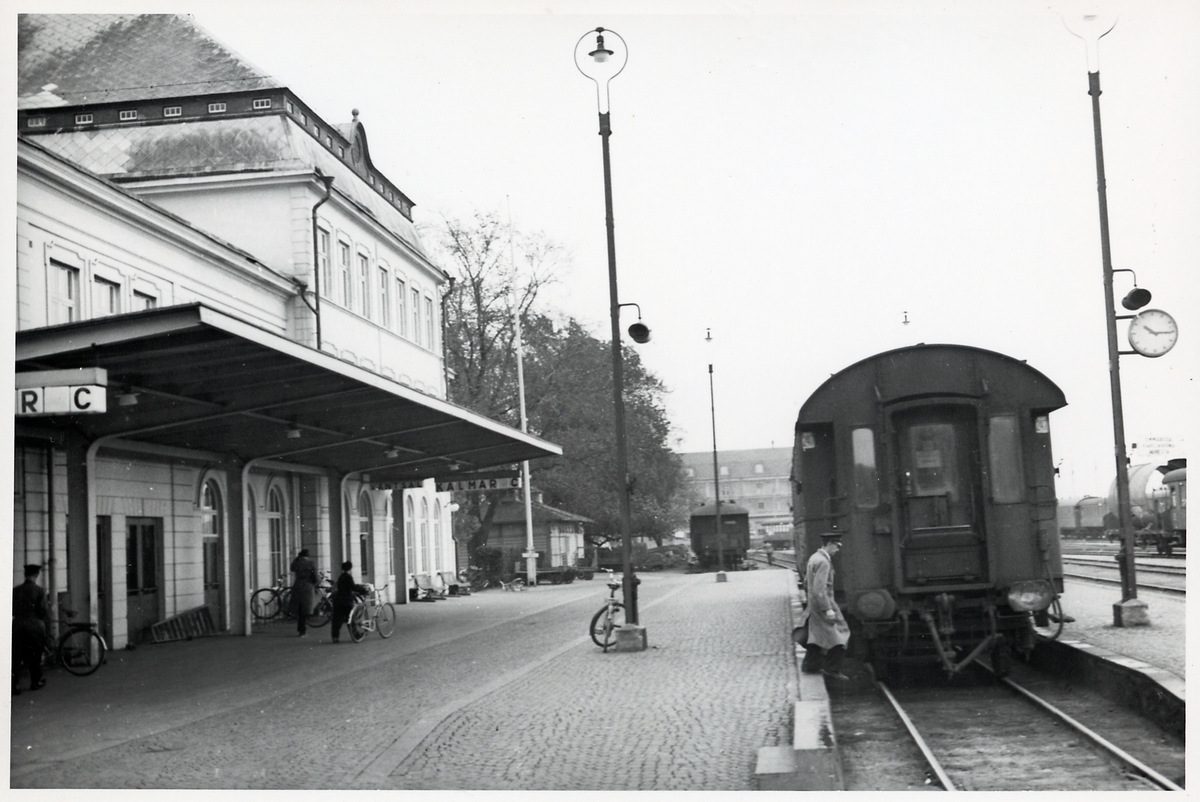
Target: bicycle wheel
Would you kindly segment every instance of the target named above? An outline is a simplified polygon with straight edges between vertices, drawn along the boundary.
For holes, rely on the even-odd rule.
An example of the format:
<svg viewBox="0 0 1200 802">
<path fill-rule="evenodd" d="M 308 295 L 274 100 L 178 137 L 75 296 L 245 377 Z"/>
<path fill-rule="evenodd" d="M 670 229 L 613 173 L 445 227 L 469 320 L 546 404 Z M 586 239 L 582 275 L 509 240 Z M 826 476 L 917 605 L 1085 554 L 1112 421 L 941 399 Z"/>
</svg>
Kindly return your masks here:
<svg viewBox="0 0 1200 802">
<path fill-rule="evenodd" d="M 589 630 L 592 638 L 595 643 L 606 650 L 616 642 L 615 630 L 624 625 L 625 616 L 623 604 L 614 602 L 612 606 L 612 616 L 608 616 L 609 607 L 607 605 L 599 610 L 592 618 Z"/>
<path fill-rule="evenodd" d="M 280 612 L 280 601 L 278 593 L 272 588 L 264 588 L 256 591 L 251 598 L 251 610 L 255 618 L 261 621 L 265 621 L 275 618 Z"/>
<path fill-rule="evenodd" d="M 352 610 L 347 625 L 348 633 L 352 641 L 356 643 L 362 641 L 367 634 L 366 623 L 366 609 L 364 604 L 356 604 Z"/>
<path fill-rule="evenodd" d="M 380 635 L 385 639 L 391 636 L 394 630 L 396 615 L 394 606 L 390 603 L 384 603 L 379 606 L 377 610 L 377 628 Z"/>
<path fill-rule="evenodd" d="M 330 622 L 332 614 L 332 604 L 328 597 L 321 597 L 315 604 L 313 612 L 308 616 L 307 625 L 311 627 L 322 627 Z"/>
<path fill-rule="evenodd" d="M 77 676 L 86 676 L 95 672 L 104 660 L 105 648 L 103 641 L 96 632 L 84 629 L 77 629 L 68 632 L 60 639 L 58 647 L 59 660 L 67 671 Z"/>
</svg>

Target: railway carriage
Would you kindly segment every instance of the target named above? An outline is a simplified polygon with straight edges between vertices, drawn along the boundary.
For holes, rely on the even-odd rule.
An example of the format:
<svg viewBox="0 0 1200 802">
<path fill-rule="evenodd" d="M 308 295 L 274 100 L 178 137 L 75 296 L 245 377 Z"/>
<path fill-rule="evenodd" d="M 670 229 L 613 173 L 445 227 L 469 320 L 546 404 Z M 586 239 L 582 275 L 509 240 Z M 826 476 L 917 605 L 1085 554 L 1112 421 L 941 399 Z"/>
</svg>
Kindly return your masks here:
<svg viewBox="0 0 1200 802">
<path fill-rule="evenodd" d="M 692 549 L 702 570 L 711 570 L 719 567 L 723 559 L 725 569 L 740 570 L 750 545 L 749 510 L 732 502 L 720 501 L 721 539 L 719 543 L 716 534 L 716 504 L 703 504 L 693 509 L 690 518 L 690 541 Z"/>
<path fill-rule="evenodd" d="M 820 545 L 820 534 L 828 529 L 843 532 L 843 549 L 836 559 L 835 593 L 852 629 L 851 649 L 884 670 L 896 662 L 938 662 L 952 675 L 983 654 L 990 654 L 994 667 L 1004 672 L 1014 650 L 1026 654 L 1033 646 L 1035 616 L 1043 621 L 1063 589 L 1048 415 L 1067 403 L 1059 387 L 1022 361 L 990 351 L 961 345 L 918 345 L 878 354 L 835 373 L 801 407 L 795 429 L 793 464 L 793 505 L 798 566 Z"/>
</svg>

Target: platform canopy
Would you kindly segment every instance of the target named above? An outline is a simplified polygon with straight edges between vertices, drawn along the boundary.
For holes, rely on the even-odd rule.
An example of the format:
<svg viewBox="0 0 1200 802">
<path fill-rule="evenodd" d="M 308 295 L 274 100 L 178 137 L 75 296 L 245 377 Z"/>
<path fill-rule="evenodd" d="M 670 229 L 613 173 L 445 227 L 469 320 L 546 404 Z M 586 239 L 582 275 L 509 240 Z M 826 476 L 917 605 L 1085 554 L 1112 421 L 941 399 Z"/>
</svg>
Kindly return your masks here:
<svg viewBox="0 0 1200 802">
<path fill-rule="evenodd" d="M 16 336 L 16 373 L 99 367 L 107 372 L 107 413 L 18 418 L 17 435 L 70 427 L 92 442 L 103 437 L 112 448 L 131 441 L 165 449 L 184 449 L 328 469 L 342 474 L 366 472 L 373 484 L 429 478 L 446 479 L 458 474 L 562 454 L 562 448 L 201 304 L 189 304 L 18 332 Z"/>
</svg>

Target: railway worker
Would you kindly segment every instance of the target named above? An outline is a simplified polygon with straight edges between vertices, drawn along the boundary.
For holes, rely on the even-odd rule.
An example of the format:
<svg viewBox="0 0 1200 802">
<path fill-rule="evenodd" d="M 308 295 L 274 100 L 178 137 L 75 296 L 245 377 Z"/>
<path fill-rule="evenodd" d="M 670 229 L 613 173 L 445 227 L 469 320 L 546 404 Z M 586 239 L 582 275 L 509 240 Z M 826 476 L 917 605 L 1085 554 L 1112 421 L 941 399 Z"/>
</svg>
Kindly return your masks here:
<svg viewBox="0 0 1200 802">
<path fill-rule="evenodd" d="M 306 637 L 307 617 L 312 613 L 315 597 L 315 590 L 319 580 L 315 566 L 309 557 L 310 551 L 306 548 L 299 551 L 296 557 L 292 562 L 290 568 L 294 575 L 290 604 L 291 610 L 296 614 L 298 623 L 298 633 L 300 637 Z"/>
<path fill-rule="evenodd" d="M 807 635 L 803 644 L 806 652 L 801 665 L 802 672 L 811 674 L 820 673 L 837 680 L 848 680 L 847 676 L 841 673 L 841 664 L 850 636 L 849 627 L 834 599 L 834 574 L 832 559 L 840 550 L 842 534 L 838 532 L 826 532 L 821 535 L 822 546 L 807 560 L 805 586 L 808 598 L 797 623 L 801 626 L 807 625 Z"/>
<path fill-rule="evenodd" d="M 49 614 L 45 590 L 36 582 L 42 568 L 34 564 L 24 566 L 24 582 L 13 589 L 12 666 L 12 695 L 19 695 L 18 683 L 23 665 L 29 668 L 31 690 L 37 690 L 45 685 L 41 666 L 43 649 L 48 633 Z"/>
</svg>

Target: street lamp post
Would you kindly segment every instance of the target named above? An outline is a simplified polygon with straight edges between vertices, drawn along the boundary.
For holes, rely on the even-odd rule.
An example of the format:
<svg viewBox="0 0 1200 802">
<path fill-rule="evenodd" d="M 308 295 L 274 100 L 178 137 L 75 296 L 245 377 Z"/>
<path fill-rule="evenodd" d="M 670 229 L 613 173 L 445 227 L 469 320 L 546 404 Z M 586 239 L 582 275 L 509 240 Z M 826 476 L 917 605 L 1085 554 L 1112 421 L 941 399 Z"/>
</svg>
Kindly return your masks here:
<svg viewBox="0 0 1200 802">
<path fill-rule="evenodd" d="M 715 533 L 718 550 L 718 565 L 719 569 L 716 578 L 717 583 L 726 581 L 724 557 L 724 540 L 721 517 L 721 504 L 719 486 L 719 466 L 716 433 L 715 410 L 715 396 L 713 378 L 713 367 L 711 362 L 708 367 L 710 390 L 710 402 L 712 421 L 713 443 L 713 466 L 715 505 Z M 711 342 L 711 330 L 707 330 L 706 335 L 706 341 Z"/>
<path fill-rule="evenodd" d="M 1102 259 L 1114 442 L 1119 526 L 1122 544 L 1121 563 L 1122 600 L 1113 606 L 1114 626 L 1145 625 L 1149 623 L 1146 603 L 1137 599 L 1136 573 L 1127 456 L 1125 442 L 1117 328 L 1113 283 L 1114 270 L 1111 257 L 1099 98 L 1101 93 L 1098 63 L 1098 42 L 1115 27 L 1115 19 L 1103 20 L 1093 14 L 1078 20 L 1064 20 L 1069 31 L 1084 40 L 1087 51 L 1089 88 L 1092 103 Z"/>
<path fill-rule="evenodd" d="M 619 314 L 620 308 L 617 280 L 609 140 L 611 133 L 608 92 L 608 83 L 625 68 L 628 58 L 628 51 L 623 39 L 610 29 L 598 28 L 583 35 L 575 47 L 574 59 L 580 72 L 596 84 L 599 119 L 599 133 L 602 139 L 603 176 L 605 197 L 613 374 L 613 390 L 617 464 L 616 471 L 622 544 L 623 591 L 627 625 L 619 631 L 618 650 L 640 650 L 645 648 L 645 632 L 639 623 L 637 599 L 637 581 L 633 571 L 627 446 L 623 392 L 623 364 Z M 616 50 L 609 49 L 604 43 L 607 34 Z M 595 47 L 588 41 L 595 36 Z"/>
</svg>

